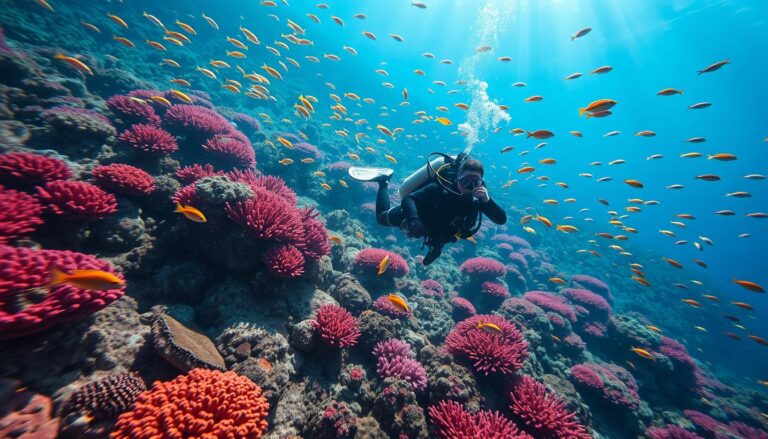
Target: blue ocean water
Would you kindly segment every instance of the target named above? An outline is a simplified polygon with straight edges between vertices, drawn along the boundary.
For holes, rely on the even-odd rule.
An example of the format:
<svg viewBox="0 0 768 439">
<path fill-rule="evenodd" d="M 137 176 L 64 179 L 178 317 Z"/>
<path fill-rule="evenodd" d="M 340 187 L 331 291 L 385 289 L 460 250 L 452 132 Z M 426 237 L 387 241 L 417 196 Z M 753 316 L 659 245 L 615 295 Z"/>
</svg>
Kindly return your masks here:
<svg viewBox="0 0 768 439">
<path fill-rule="evenodd" d="M 579 273 L 591 274 L 612 284 L 616 312 L 641 314 L 666 334 L 682 341 L 690 353 L 724 381 L 764 392 L 768 359 L 766 347 L 749 339 L 750 335 L 768 339 L 768 299 L 733 282 L 742 279 L 768 288 L 768 266 L 763 255 L 768 242 L 768 119 L 766 115 L 768 64 L 768 2 L 756 0 L 583 1 L 551 0 L 434 0 L 419 8 L 408 1 L 247 1 L 213 2 L 208 0 L 156 2 L 127 0 L 97 3 L 92 11 L 82 11 L 70 2 L 49 2 L 59 16 L 32 2 L 11 1 L 8 6 L 24 11 L 25 21 L 1 23 L 12 40 L 84 56 L 87 62 L 117 68 L 159 86 L 181 77 L 212 96 L 215 106 L 230 107 L 261 120 L 270 142 L 280 133 L 312 130 L 327 148 L 324 164 L 344 159 L 357 165 L 394 167 L 396 184 L 422 166 L 430 152 L 458 153 L 467 149 L 485 164 L 485 181 L 492 198 L 509 212 L 511 220 L 504 230 L 487 223 L 477 243 L 457 242 L 466 254 L 490 252 L 496 243 L 487 238 L 497 231 L 519 235 L 534 242 L 565 277 Z M 342 206 L 363 222 L 358 204 L 375 200 L 340 196 L 341 185 L 294 170 L 302 164 L 278 165 L 282 150 L 254 143 L 259 169 L 297 183 L 297 193 L 314 199 L 322 216 Z M 234 66 L 268 77 L 270 99 L 256 99 L 222 89 L 228 79 L 246 83 Z M 191 43 L 175 48 L 143 13 L 151 13 L 172 29 L 177 19 L 196 28 Z M 423 252 L 418 242 L 404 243 L 371 221 L 366 231 L 378 242 L 408 247 L 412 256 Z M 616 100 L 609 117 L 581 117 L 578 110 L 598 99 Z M 316 110 L 308 122 L 293 111 L 299 95 L 317 97 Z M 114 42 L 113 34 L 132 39 L 138 48 L 129 49 Z M 262 43 L 248 43 L 240 28 L 253 30 Z M 127 30 L 106 18 L 107 11 L 128 21 Z M 146 39 L 164 42 L 169 51 L 158 51 L 145 44 Z M 648 287 L 632 279 L 632 266 L 644 273 Z M 540 140 L 525 133 L 548 129 L 554 136 Z M 520 220 L 525 215 L 546 217 L 554 224 L 550 229 L 535 219 Z M 720 60 L 729 62 L 717 71 L 697 73 Z M 249 50 L 236 48 L 226 36 L 245 41 Z M 308 44 L 290 44 L 287 35 L 305 37 Z M 212 68 L 211 60 L 226 60 L 232 68 Z M 683 91 L 670 97 L 657 95 L 665 87 Z M 334 187 L 330 195 L 317 189 L 324 180 Z M 202 67 L 217 73 L 213 81 L 196 70 Z M 80 21 L 99 26 L 99 34 L 82 27 Z M 715 154 L 733 154 L 736 160 L 707 158 Z M 281 72 L 282 80 L 269 75 L 264 65 Z M 232 50 L 243 50 L 244 59 L 225 55 Z M 383 135 L 377 125 L 396 131 L 394 136 Z M 577 228 L 570 234 L 555 229 L 563 225 Z M 338 101 L 345 106 L 346 114 L 330 107 Z M 639 180 L 643 188 L 629 186 L 624 180 Z M 608 73 L 591 73 L 604 65 L 612 67 Z M 181 63 L 181 68 L 168 67 L 167 58 Z M 699 144 L 685 141 L 695 136 L 707 139 Z M 688 108 L 702 102 L 712 103 L 705 109 Z M 753 310 L 736 307 L 732 302 L 748 303 Z M 592 29 L 582 37 L 572 38 L 580 29 Z M 719 182 L 695 178 L 715 174 Z M 215 20 L 218 30 L 205 21 L 203 14 Z M 700 308 L 683 303 L 683 299 L 700 302 Z M 606 233 L 627 239 L 604 239 Z M 731 209 L 733 216 L 714 213 Z M 302 32 L 287 25 L 289 18 Z"/>
</svg>

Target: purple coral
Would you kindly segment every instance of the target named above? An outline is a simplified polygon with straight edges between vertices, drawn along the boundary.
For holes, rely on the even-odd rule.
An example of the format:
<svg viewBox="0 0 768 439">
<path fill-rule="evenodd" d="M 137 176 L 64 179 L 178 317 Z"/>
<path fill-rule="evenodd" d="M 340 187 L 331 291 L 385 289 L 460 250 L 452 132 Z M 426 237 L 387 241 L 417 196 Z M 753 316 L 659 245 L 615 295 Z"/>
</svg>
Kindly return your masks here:
<svg viewBox="0 0 768 439">
<path fill-rule="evenodd" d="M 558 313 L 572 322 L 577 322 L 576 314 L 574 310 L 563 297 L 550 293 L 542 291 L 531 291 L 524 294 L 524 298 L 547 311 Z"/>
<path fill-rule="evenodd" d="M 607 300 L 601 296 L 589 290 L 584 289 L 566 288 L 560 292 L 574 304 L 577 304 L 583 307 L 588 311 L 591 318 L 596 320 L 603 321 L 608 319 L 612 311 L 611 306 Z"/>
<path fill-rule="evenodd" d="M 586 289 L 605 298 L 609 303 L 613 303 L 613 299 L 610 288 L 606 283 L 592 276 L 582 274 L 572 275 L 570 281 L 578 287 Z"/>
<path fill-rule="evenodd" d="M 471 258 L 462 263 L 459 268 L 461 272 L 469 276 L 473 279 L 482 280 L 487 280 L 504 276 L 506 273 L 506 269 L 502 263 L 493 259 L 481 257 L 474 257 L 476 258 Z"/>
<path fill-rule="evenodd" d="M 413 358 L 414 355 L 408 344 L 399 340 L 392 339 L 379 342 L 374 348 L 373 352 L 377 359 L 377 373 L 384 378 L 389 377 L 396 377 L 405 381 L 410 384 L 414 391 L 419 392 L 425 389 L 427 384 L 427 377 L 426 372 L 421 364 Z"/>
</svg>

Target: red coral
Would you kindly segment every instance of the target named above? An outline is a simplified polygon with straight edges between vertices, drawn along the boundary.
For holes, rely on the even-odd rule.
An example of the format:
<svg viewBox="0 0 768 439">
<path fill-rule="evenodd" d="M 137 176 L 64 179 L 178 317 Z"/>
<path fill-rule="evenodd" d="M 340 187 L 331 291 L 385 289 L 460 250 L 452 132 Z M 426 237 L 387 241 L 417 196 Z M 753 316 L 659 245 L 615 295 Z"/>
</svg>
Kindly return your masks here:
<svg viewBox="0 0 768 439">
<path fill-rule="evenodd" d="M 43 222 L 40 216 L 43 210 L 42 206 L 36 198 L 32 195 L 10 189 L 6 189 L 0 185 L 0 243 L 12 240 L 16 238 L 30 234 Z"/>
<path fill-rule="evenodd" d="M 153 155 L 163 155 L 172 153 L 178 150 L 178 145 L 175 137 L 165 130 L 150 124 L 135 124 L 119 135 L 119 140 L 134 151 L 142 154 Z"/>
<path fill-rule="evenodd" d="M 341 348 L 355 345 L 360 335 L 357 319 L 348 311 L 344 308 L 340 306 L 332 304 L 327 304 L 320 307 L 316 312 L 312 325 L 315 331 L 319 336 L 323 344 L 330 347 Z"/>
<path fill-rule="evenodd" d="M 284 180 L 275 176 L 264 175 L 258 177 L 254 180 L 253 185 L 258 187 L 262 187 L 274 193 L 287 201 L 289 204 L 294 205 L 297 200 L 296 194 L 291 188 L 286 185 Z"/>
<path fill-rule="evenodd" d="M 152 176 L 146 172 L 138 168 L 125 164 L 110 164 L 112 165 L 98 166 L 92 170 L 92 175 L 94 180 L 98 185 L 110 190 L 127 195 L 134 195 L 145 196 L 151 194 L 155 189 L 154 180 Z"/>
<path fill-rule="evenodd" d="M 175 172 L 175 176 L 185 184 L 190 184 L 202 178 L 218 175 L 223 175 L 223 172 L 219 171 L 215 171 L 212 165 L 207 163 L 203 165 L 197 164 L 180 168 Z"/>
<path fill-rule="evenodd" d="M 115 196 L 90 183 L 78 181 L 65 181 L 53 181 L 42 187 L 37 187 L 42 202 L 47 205 L 48 210 L 66 220 L 98 220 L 117 210 L 117 202 Z"/>
<path fill-rule="evenodd" d="M 293 278 L 301 276 L 304 272 L 305 259 L 300 250 L 293 245 L 287 244 L 273 246 L 267 249 L 262 255 L 261 260 L 272 274 L 278 277 L 285 278 Z"/>
<path fill-rule="evenodd" d="M 566 288 L 561 291 L 562 294 L 575 304 L 581 305 L 589 311 L 590 317 L 602 321 L 607 320 L 612 311 L 611 306 L 607 300 L 601 296 L 589 290 L 572 288 Z"/>
<path fill-rule="evenodd" d="M 472 278 L 484 280 L 491 278 L 501 277 L 505 275 L 506 269 L 502 263 L 493 259 L 481 257 L 475 257 L 467 260 L 459 267 L 461 272 L 468 275 Z"/>
<path fill-rule="evenodd" d="M 516 380 L 513 388 L 509 395 L 511 402 L 510 408 L 515 415 L 522 420 L 523 428 L 534 437 L 538 439 L 590 439 L 591 437 L 584 426 L 577 421 L 575 413 L 569 411 L 564 401 L 554 393 L 552 393 L 541 383 L 529 376 L 523 375 Z"/>
<path fill-rule="evenodd" d="M 400 308 L 391 302 L 386 295 L 385 296 L 381 296 L 373 302 L 373 306 L 376 310 L 378 312 L 393 318 L 407 319 L 412 316 L 412 312 L 410 308 L 406 311 Z"/>
<path fill-rule="evenodd" d="M 72 176 L 72 172 L 66 163 L 62 160 L 37 154 L 22 152 L 17 152 L 0 155 L 0 181 L 6 183 L 16 186 L 28 186 L 43 185 L 49 182 L 60 180 L 69 180 Z"/>
<path fill-rule="evenodd" d="M 462 320 L 471 316 L 476 315 L 476 310 L 473 304 L 468 300 L 464 298 L 460 297 L 455 297 L 451 299 L 451 303 L 453 307 L 453 313 L 455 320 Z"/>
<path fill-rule="evenodd" d="M 294 244 L 303 242 L 303 227 L 300 214 L 295 207 L 289 205 L 277 196 L 263 189 L 254 190 L 254 197 L 249 200 L 225 204 L 226 215 L 233 221 L 238 224 L 258 239 L 269 241 Z"/>
<path fill-rule="evenodd" d="M 330 254 L 331 247 L 326 227 L 321 221 L 317 219 L 318 212 L 311 208 L 305 208 L 300 210 L 302 218 L 302 223 L 304 230 L 304 242 L 298 247 L 306 259 L 310 261 L 317 261 L 323 256 Z"/>
<path fill-rule="evenodd" d="M 481 284 L 481 293 L 485 295 L 503 299 L 510 297 L 510 293 L 504 285 L 498 282 L 486 281 Z"/>
<path fill-rule="evenodd" d="M 528 434 L 519 431 L 515 425 L 496 411 L 483 411 L 472 413 L 466 411 L 462 405 L 455 401 L 449 400 L 443 400 L 434 406 L 430 406 L 428 411 L 434 433 L 441 439 L 533 439 Z"/>
<path fill-rule="evenodd" d="M 386 256 L 390 257 L 390 264 L 381 276 L 391 278 L 398 277 L 402 277 L 408 274 L 409 268 L 405 260 L 399 255 L 384 249 L 372 248 L 367 248 L 360 251 L 355 257 L 353 263 L 353 269 L 359 272 L 373 275 L 377 274 L 379 265 Z"/>
<path fill-rule="evenodd" d="M 551 293 L 540 291 L 531 291 L 524 294 L 524 298 L 545 310 L 557 313 L 567 318 L 572 322 L 576 322 L 577 318 L 574 309 L 567 303 L 563 297 L 555 295 Z"/>
<path fill-rule="evenodd" d="M 204 150 L 221 159 L 228 164 L 244 167 L 251 167 L 256 164 L 255 155 L 255 150 L 248 140 L 242 135 L 238 136 L 230 134 L 221 134 L 215 136 L 207 141 L 202 146 Z"/>
<path fill-rule="evenodd" d="M 125 95 L 116 95 L 109 98 L 106 102 L 107 106 L 125 125 L 134 124 L 144 124 L 159 125 L 161 120 L 152 107 L 152 106 L 138 102 Z"/>
<path fill-rule="evenodd" d="M 487 375 L 498 372 L 504 375 L 509 375 L 520 369 L 528 355 L 528 344 L 521 333 L 514 324 L 497 315 L 476 315 L 460 322 L 451 331 L 445 339 L 445 349 L 457 358 L 466 360 L 471 363 L 476 371 Z M 477 327 L 479 323 L 490 323 L 496 325 L 500 331 Z"/>
<path fill-rule="evenodd" d="M 163 123 L 171 132 L 179 136 L 207 139 L 212 137 L 217 134 L 224 134 L 232 132 L 233 128 L 229 122 L 222 116 L 215 111 L 204 107 L 193 105 L 174 105 L 166 111 Z"/>
<path fill-rule="evenodd" d="M 123 288 L 104 290 L 83 290 L 67 283 L 47 289 L 51 271 L 54 267 L 68 272 L 85 269 L 103 270 L 111 273 L 117 274 L 109 263 L 85 254 L 67 251 L 49 250 L 37 250 L 0 245 L 0 340 L 26 335 L 46 329 L 56 324 L 73 320 L 89 315 L 107 306 L 125 293 Z"/>
<path fill-rule="evenodd" d="M 168 382 L 156 382 L 150 390 L 139 395 L 131 410 L 121 415 L 116 424 L 111 437 L 116 439 L 141 438 L 181 438 L 185 437 L 214 438 L 261 438 L 268 426 L 267 420 L 269 405 L 260 387 L 247 378 L 236 373 L 202 369 L 193 369 L 187 374 Z"/>
</svg>

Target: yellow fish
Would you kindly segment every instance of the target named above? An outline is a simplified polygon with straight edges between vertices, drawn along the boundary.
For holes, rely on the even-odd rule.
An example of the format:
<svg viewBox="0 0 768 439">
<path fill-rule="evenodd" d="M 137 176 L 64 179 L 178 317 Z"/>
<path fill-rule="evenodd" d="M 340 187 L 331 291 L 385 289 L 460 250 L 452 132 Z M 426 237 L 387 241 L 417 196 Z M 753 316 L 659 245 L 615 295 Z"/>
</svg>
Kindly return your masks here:
<svg viewBox="0 0 768 439">
<path fill-rule="evenodd" d="M 310 163 L 313 163 L 315 160 L 312 158 L 304 158 L 300 160 L 302 161 L 300 162 L 308 164 Z"/>
<path fill-rule="evenodd" d="M 320 186 L 327 190 L 332 190 L 332 188 L 329 184 L 325 183 L 321 183 Z"/>
<path fill-rule="evenodd" d="M 377 272 L 377 276 L 382 274 L 386 271 L 389 266 L 391 262 L 390 256 L 389 255 L 385 255 L 380 262 L 378 266 Z"/>
<path fill-rule="evenodd" d="M 655 362 L 655 358 L 651 353 L 644 349 L 640 348 L 632 347 L 631 350 L 632 351 L 643 358 L 651 360 Z"/>
<path fill-rule="evenodd" d="M 188 219 L 195 222 L 202 223 L 208 222 L 205 215 L 199 210 L 191 206 L 183 206 L 177 202 L 174 212 L 181 213 Z"/>
<path fill-rule="evenodd" d="M 48 286 L 52 287 L 66 283 L 71 284 L 79 288 L 87 290 L 107 290 L 121 287 L 126 283 L 115 275 L 106 271 L 98 270 L 74 270 L 70 273 L 66 273 L 54 267 L 51 271 L 51 279 Z"/>
<path fill-rule="evenodd" d="M 435 119 L 437 120 L 436 121 L 445 126 L 449 126 L 452 125 L 452 121 L 447 118 L 443 117 L 439 117 Z"/>
<path fill-rule="evenodd" d="M 479 321 L 478 321 L 475 326 L 476 329 L 484 331 L 490 333 L 498 333 L 496 334 L 502 333 L 502 332 L 501 328 L 497 325 L 489 322 Z"/>
<path fill-rule="evenodd" d="M 75 58 L 64 55 L 64 54 L 59 53 L 54 56 L 55 60 L 56 59 L 62 60 L 66 62 L 74 68 L 79 71 L 87 73 L 93 75 L 92 71 L 86 64 L 79 60 Z"/>
<path fill-rule="evenodd" d="M 389 161 L 395 164 L 397 163 L 397 161 L 393 156 L 389 155 L 385 155 L 384 157 Z"/>
<path fill-rule="evenodd" d="M 404 312 L 409 313 L 410 311 L 409 307 L 407 303 L 404 299 L 397 295 L 393 294 L 389 294 L 387 297 L 388 300 L 397 307 L 404 311 Z"/>
<path fill-rule="evenodd" d="M 290 149 L 293 149 L 293 144 L 288 140 L 283 137 L 278 137 L 277 140 L 280 143 L 284 146 Z"/>
<path fill-rule="evenodd" d="M 339 179 L 339 184 L 344 187 L 347 188 L 349 187 L 348 183 L 344 180 L 343 179 Z"/>
</svg>

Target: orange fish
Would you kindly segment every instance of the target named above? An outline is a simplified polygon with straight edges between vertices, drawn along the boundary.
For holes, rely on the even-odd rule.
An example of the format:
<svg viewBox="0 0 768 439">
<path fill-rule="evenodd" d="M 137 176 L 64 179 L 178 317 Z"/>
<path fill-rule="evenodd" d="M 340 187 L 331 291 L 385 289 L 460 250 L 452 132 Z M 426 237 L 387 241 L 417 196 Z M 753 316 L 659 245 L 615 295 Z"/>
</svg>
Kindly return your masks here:
<svg viewBox="0 0 768 439">
<path fill-rule="evenodd" d="M 501 328 L 497 325 L 489 322 L 479 321 L 478 321 L 475 326 L 477 330 L 482 330 L 489 333 L 502 333 L 502 332 Z"/>
<path fill-rule="evenodd" d="M 56 59 L 62 60 L 66 62 L 74 68 L 79 71 L 87 73 L 93 75 L 92 71 L 86 64 L 79 60 L 75 58 L 64 55 L 64 54 L 59 53 L 54 56 L 55 60 Z"/>
<path fill-rule="evenodd" d="M 530 132 L 526 132 L 527 136 L 527 138 L 533 137 L 537 139 L 544 139 L 553 137 L 555 135 L 552 131 L 546 130 L 535 130 L 537 131 Z"/>
<path fill-rule="evenodd" d="M 768 341 L 764 339 L 761 337 L 754 335 L 749 335 L 749 338 L 758 343 L 764 346 L 768 346 Z"/>
<path fill-rule="evenodd" d="M 377 275 L 381 275 L 386 271 L 389 266 L 391 262 L 390 256 L 387 253 L 378 265 L 377 274 Z"/>
<path fill-rule="evenodd" d="M 626 179 L 624 182 L 628 185 L 635 188 L 643 188 L 643 183 L 638 180 L 630 179 Z"/>
<path fill-rule="evenodd" d="M 199 223 L 203 223 L 207 222 L 205 215 L 199 210 L 191 206 L 183 206 L 177 202 L 174 212 L 181 213 L 188 219 L 195 222 Z"/>
<path fill-rule="evenodd" d="M 733 279 L 733 283 L 738 285 L 750 291 L 751 291 L 759 293 L 764 293 L 765 291 L 763 287 L 762 287 L 758 284 L 754 282 L 743 280 Z"/>
<path fill-rule="evenodd" d="M 125 285 L 125 282 L 114 274 L 100 270 L 74 270 L 70 273 L 66 273 L 57 268 L 51 269 L 51 279 L 48 284 L 49 288 L 66 283 L 71 284 L 79 288 L 87 290 L 107 290 L 121 287 Z"/>
<path fill-rule="evenodd" d="M 753 311 L 754 309 L 752 306 L 747 303 L 743 302 L 732 301 L 731 303 L 736 306 L 746 310 Z"/>
<path fill-rule="evenodd" d="M 406 301 L 401 297 L 397 295 L 393 294 L 389 294 L 387 297 L 388 302 L 389 301 L 397 307 L 407 313 L 411 312 L 410 311 L 409 307 Z"/>
<path fill-rule="evenodd" d="M 651 353 L 644 349 L 635 347 L 632 347 L 631 350 L 632 351 L 641 357 L 655 362 L 655 358 Z"/>
<path fill-rule="evenodd" d="M 680 301 L 696 308 L 701 308 L 701 304 L 697 301 L 692 299 L 683 299 Z"/>
</svg>

